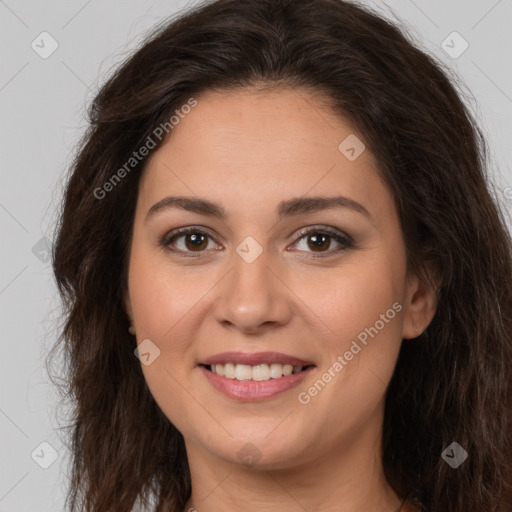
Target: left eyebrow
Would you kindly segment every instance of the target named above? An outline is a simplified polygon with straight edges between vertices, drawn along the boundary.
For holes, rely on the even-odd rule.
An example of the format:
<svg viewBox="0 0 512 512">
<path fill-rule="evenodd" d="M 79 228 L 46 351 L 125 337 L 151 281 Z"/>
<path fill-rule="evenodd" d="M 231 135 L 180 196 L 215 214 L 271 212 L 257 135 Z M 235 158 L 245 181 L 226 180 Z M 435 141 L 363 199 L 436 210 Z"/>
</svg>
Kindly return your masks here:
<svg viewBox="0 0 512 512">
<path fill-rule="evenodd" d="M 333 208 L 341 208 L 348 209 L 361 214 L 371 219 L 371 215 L 365 207 L 359 203 L 347 197 L 341 196 L 317 196 L 309 197 L 305 197 L 295 198 L 281 202 L 278 206 L 277 211 L 278 218 L 300 215 L 304 213 L 312 213 Z"/>
<path fill-rule="evenodd" d="M 342 196 L 314 196 L 310 197 L 302 197 L 289 199 L 279 203 L 276 210 L 279 221 L 284 217 L 288 217 L 317 212 L 333 208 L 345 208 L 361 214 L 371 219 L 372 217 L 366 208 L 359 203 L 349 198 Z M 180 196 L 167 196 L 150 207 L 146 215 L 146 221 L 152 216 L 170 208 L 176 208 L 223 220 L 227 219 L 227 214 L 224 208 L 219 204 L 203 198 Z"/>
</svg>

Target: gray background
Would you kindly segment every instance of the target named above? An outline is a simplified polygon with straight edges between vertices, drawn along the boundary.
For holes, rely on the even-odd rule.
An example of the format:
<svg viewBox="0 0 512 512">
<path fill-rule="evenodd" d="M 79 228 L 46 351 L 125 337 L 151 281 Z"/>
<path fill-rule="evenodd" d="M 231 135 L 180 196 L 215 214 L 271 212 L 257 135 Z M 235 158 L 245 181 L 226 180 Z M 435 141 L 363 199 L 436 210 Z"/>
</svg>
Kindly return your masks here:
<svg viewBox="0 0 512 512">
<path fill-rule="evenodd" d="M 63 176 L 71 160 L 74 146 L 85 127 L 84 110 L 109 71 L 140 42 L 142 35 L 160 20 L 196 3 L 192 1 L 51 0 L 44 2 L 13 0 L 0 1 L 0 45 L 1 51 L 0 88 L 1 148 L 0 227 L 1 231 L 0 280 L 1 397 L 0 404 L 0 512 L 54 512 L 63 510 L 68 456 L 57 431 L 66 408 L 57 408 L 57 396 L 48 379 L 41 359 L 57 337 L 59 305 L 50 270 L 48 240 L 52 239 L 56 209 L 62 189 Z M 451 67 L 453 74 L 465 83 L 463 91 L 489 141 L 496 194 L 509 215 L 512 205 L 512 136 L 512 0 L 390 0 L 386 2 L 362 2 L 375 7 L 387 17 L 397 17 L 421 46 Z M 58 44 L 57 50 L 44 60 L 39 53 L 51 50 L 52 40 L 40 34 L 46 30 Z M 464 43 L 458 36 L 447 38 L 455 30 L 470 44 L 460 56 Z M 452 57 L 443 50 L 443 42 L 451 47 Z M 52 463 L 52 450 L 43 441 L 55 449 L 56 460 Z M 31 47 L 33 40 L 38 52 Z"/>
</svg>

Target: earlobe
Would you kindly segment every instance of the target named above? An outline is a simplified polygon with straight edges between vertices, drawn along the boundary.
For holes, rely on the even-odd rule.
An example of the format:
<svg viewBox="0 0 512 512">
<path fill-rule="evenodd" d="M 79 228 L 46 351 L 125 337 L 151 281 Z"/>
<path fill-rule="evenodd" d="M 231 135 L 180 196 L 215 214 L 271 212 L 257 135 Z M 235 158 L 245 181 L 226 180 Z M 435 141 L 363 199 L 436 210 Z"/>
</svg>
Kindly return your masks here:
<svg viewBox="0 0 512 512">
<path fill-rule="evenodd" d="M 413 274 L 408 280 L 404 308 L 404 320 L 402 338 L 407 339 L 413 339 L 419 337 L 427 328 L 436 313 L 438 300 L 437 295 L 437 288 L 428 280 Z"/>
<path fill-rule="evenodd" d="M 128 291 L 126 291 L 123 298 L 124 300 L 124 304 L 126 313 L 130 324 L 128 328 L 128 332 L 133 335 L 137 334 L 133 325 L 133 315 L 131 302 Z"/>
</svg>

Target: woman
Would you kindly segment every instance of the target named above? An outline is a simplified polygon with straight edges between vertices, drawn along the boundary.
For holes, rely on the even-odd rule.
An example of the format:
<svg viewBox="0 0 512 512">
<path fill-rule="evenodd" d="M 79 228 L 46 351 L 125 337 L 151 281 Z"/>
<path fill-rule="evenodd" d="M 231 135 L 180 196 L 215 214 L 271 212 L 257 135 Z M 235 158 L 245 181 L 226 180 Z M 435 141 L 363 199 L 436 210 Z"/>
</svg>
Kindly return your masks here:
<svg viewBox="0 0 512 512">
<path fill-rule="evenodd" d="M 485 174 L 485 140 L 441 65 L 413 45 L 396 27 L 365 8 L 340 0 L 220 0 L 203 5 L 162 26 L 109 78 L 90 107 L 90 127 L 77 154 L 66 191 L 52 264 L 67 313 L 62 339 L 68 366 L 69 391 L 77 404 L 71 424 L 73 463 L 69 499 L 70 510 L 129 512 L 138 501 L 156 511 L 279 510 L 504 512 L 512 507 L 512 395 L 508 370 L 512 362 L 511 240 Z"/>
</svg>

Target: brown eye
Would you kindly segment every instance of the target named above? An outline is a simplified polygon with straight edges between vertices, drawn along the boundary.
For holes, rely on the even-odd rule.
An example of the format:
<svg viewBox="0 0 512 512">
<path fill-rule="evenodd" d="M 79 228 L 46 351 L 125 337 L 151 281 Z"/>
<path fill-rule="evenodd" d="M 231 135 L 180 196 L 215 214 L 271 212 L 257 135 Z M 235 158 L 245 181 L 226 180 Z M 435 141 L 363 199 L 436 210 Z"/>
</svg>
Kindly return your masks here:
<svg viewBox="0 0 512 512">
<path fill-rule="evenodd" d="M 185 245 L 188 249 L 193 251 L 205 249 L 207 245 L 207 236 L 201 234 L 195 233 L 183 235 L 185 239 Z"/>
<path fill-rule="evenodd" d="M 331 239 L 330 235 L 320 234 L 316 234 L 312 235 L 308 235 L 306 238 L 308 239 L 308 247 L 315 251 L 323 249 L 328 249 L 330 245 Z"/>
<path fill-rule="evenodd" d="M 351 237 L 340 232 L 325 228 L 315 228 L 307 230 L 302 230 L 299 234 L 300 237 L 298 241 L 294 243 L 294 247 L 301 251 L 317 253 L 328 256 L 332 254 L 337 253 L 346 249 L 354 247 L 354 242 Z M 330 248 L 333 241 L 338 244 L 334 249 Z M 305 243 L 301 243 L 304 239 Z"/>
<path fill-rule="evenodd" d="M 196 228 L 183 228 L 170 233 L 162 239 L 161 244 L 165 247 L 175 252 L 188 253 L 200 253 L 209 248 L 208 245 L 209 241 L 214 239 L 209 234 Z M 217 247 L 214 243 L 213 247 Z"/>
</svg>

